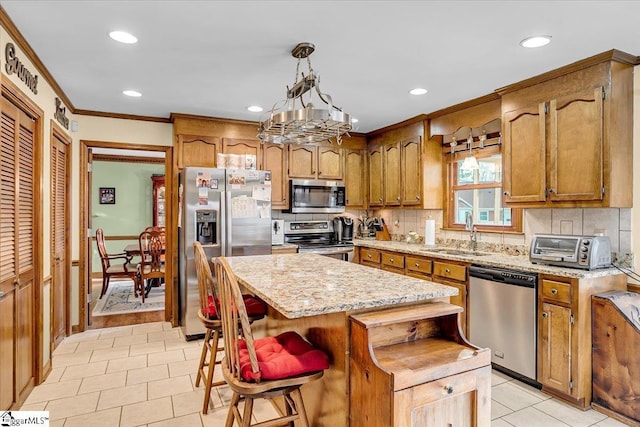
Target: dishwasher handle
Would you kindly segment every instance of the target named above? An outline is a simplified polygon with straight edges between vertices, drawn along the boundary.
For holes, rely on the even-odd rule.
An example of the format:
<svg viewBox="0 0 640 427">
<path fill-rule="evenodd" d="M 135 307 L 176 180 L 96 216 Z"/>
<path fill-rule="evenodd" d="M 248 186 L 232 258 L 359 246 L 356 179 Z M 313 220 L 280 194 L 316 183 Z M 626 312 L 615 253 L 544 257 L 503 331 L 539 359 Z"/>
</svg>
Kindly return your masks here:
<svg viewBox="0 0 640 427">
<path fill-rule="evenodd" d="M 533 273 L 490 267 L 484 267 L 472 265 L 469 270 L 469 275 L 472 277 L 478 278 L 490 281 L 525 287 L 533 288 L 537 288 L 537 274 Z"/>
</svg>

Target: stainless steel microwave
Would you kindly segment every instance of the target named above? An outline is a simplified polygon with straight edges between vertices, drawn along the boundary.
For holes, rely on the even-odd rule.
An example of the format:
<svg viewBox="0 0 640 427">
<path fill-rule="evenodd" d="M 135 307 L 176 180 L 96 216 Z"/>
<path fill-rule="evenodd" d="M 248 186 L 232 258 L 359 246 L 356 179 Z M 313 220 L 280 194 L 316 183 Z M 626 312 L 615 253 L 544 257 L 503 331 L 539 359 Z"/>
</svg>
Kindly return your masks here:
<svg viewBox="0 0 640 427">
<path fill-rule="evenodd" d="M 346 193 L 344 183 L 338 181 L 294 179 L 290 181 L 290 207 L 288 211 L 292 213 L 341 213 L 345 211 Z"/>
</svg>

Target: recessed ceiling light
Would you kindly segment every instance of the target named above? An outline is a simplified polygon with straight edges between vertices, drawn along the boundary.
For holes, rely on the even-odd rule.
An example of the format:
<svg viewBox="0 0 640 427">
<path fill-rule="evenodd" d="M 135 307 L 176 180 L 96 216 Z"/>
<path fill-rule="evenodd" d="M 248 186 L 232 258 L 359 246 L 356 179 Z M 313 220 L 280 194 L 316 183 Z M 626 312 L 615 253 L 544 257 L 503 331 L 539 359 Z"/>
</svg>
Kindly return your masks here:
<svg viewBox="0 0 640 427">
<path fill-rule="evenodd" d="M 263 110 L 263 108 L 259 106 L 253 105 L 248 107 L 247 106 L 247 110 L 251 112 L 262 112 Z"/>
<path fill-rule="evenodd" d="M 416 88 L 409 91 L 409 93 L 413 95 L 423 95 L 427 93 L 427 90 L 423 88 Z"/>
<path fill-rule="evenodd" d="M 138 39 L 136 37 L 129 33 L 122 31 L 113 31 L 109 33 L 109 36 L 114 40 L 122 43 L 131 44 L 137 43 Z"/>
<path fill-rule="evenodd" d="M 124 90 L 122 93 L 127 96 L 134 97 L 140 97 L 143 95 L 139 92 L 134 90 Z"/>
<path fill-rule="evenodd" d="M 535 36 L 526 38 L 520 42 L 520 45 L 527 48 L 535 48 L 544 46 L 550 43 L 551 39 L 551 36 L 543 35 Z"/>
</svg>

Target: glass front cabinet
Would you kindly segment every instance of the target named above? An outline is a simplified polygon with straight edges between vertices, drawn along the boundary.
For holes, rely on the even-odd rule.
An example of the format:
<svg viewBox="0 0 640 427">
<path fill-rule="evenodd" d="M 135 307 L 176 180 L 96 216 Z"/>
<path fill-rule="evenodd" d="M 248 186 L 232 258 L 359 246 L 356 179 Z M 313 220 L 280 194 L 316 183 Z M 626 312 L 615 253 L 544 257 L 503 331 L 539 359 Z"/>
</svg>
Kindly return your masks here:
<svg viewBox="0 0 640 427">
<path fill-rule="evenodd" d="M 151 177 L 153 185 L 153 226 L 164 227 L 165 225 L 165 175 L 155 175 L 155 174 Z"/>
</svg>

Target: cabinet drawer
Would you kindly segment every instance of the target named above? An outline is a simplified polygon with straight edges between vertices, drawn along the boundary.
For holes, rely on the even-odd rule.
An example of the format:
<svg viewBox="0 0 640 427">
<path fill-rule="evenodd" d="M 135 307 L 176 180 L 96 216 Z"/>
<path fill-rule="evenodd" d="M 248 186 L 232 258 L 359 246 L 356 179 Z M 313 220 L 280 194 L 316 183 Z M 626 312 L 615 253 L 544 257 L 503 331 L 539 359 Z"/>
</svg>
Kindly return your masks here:
<svg viewBox="0 0 640 427">
<path fill-rule="evenodd" d="M 466 267 L 462 265 L 453 264 L 439 261 L 433 261 L 433 275 L 442 277 L 463 282 L 465 282 L 467 278 L 466 273 Z"/>
<path fill-rule="evenodd" d="M 399 268 L 404 268 L 405 256 L 400 254 L 394 253 L 382 253 L 382 264 L 388 266 Z"/>
<path fill-rule="evenodd" d="M 362 248 L 360 250 L 360 261 L 361 263 L 365 262 L 372 263 L 380 263 L 381 259 L 381 253 L 379 250 Z"/>
<path fill-rule="evenodd" d="M 427 274 L 431 274 L 432 270 L 432 262 L 433 261 L 421 258 L 406 256 L 405 260 L 406 264 L 406 269 L 411 271 L 423 273 Z"/>
<path fill-rule="evenodd" d="M 571 284 L 547 279 L 542 279 L 542 294 L 543 298 L 549 299 L 569 304 L 571 301 Z"/>
</svg>

